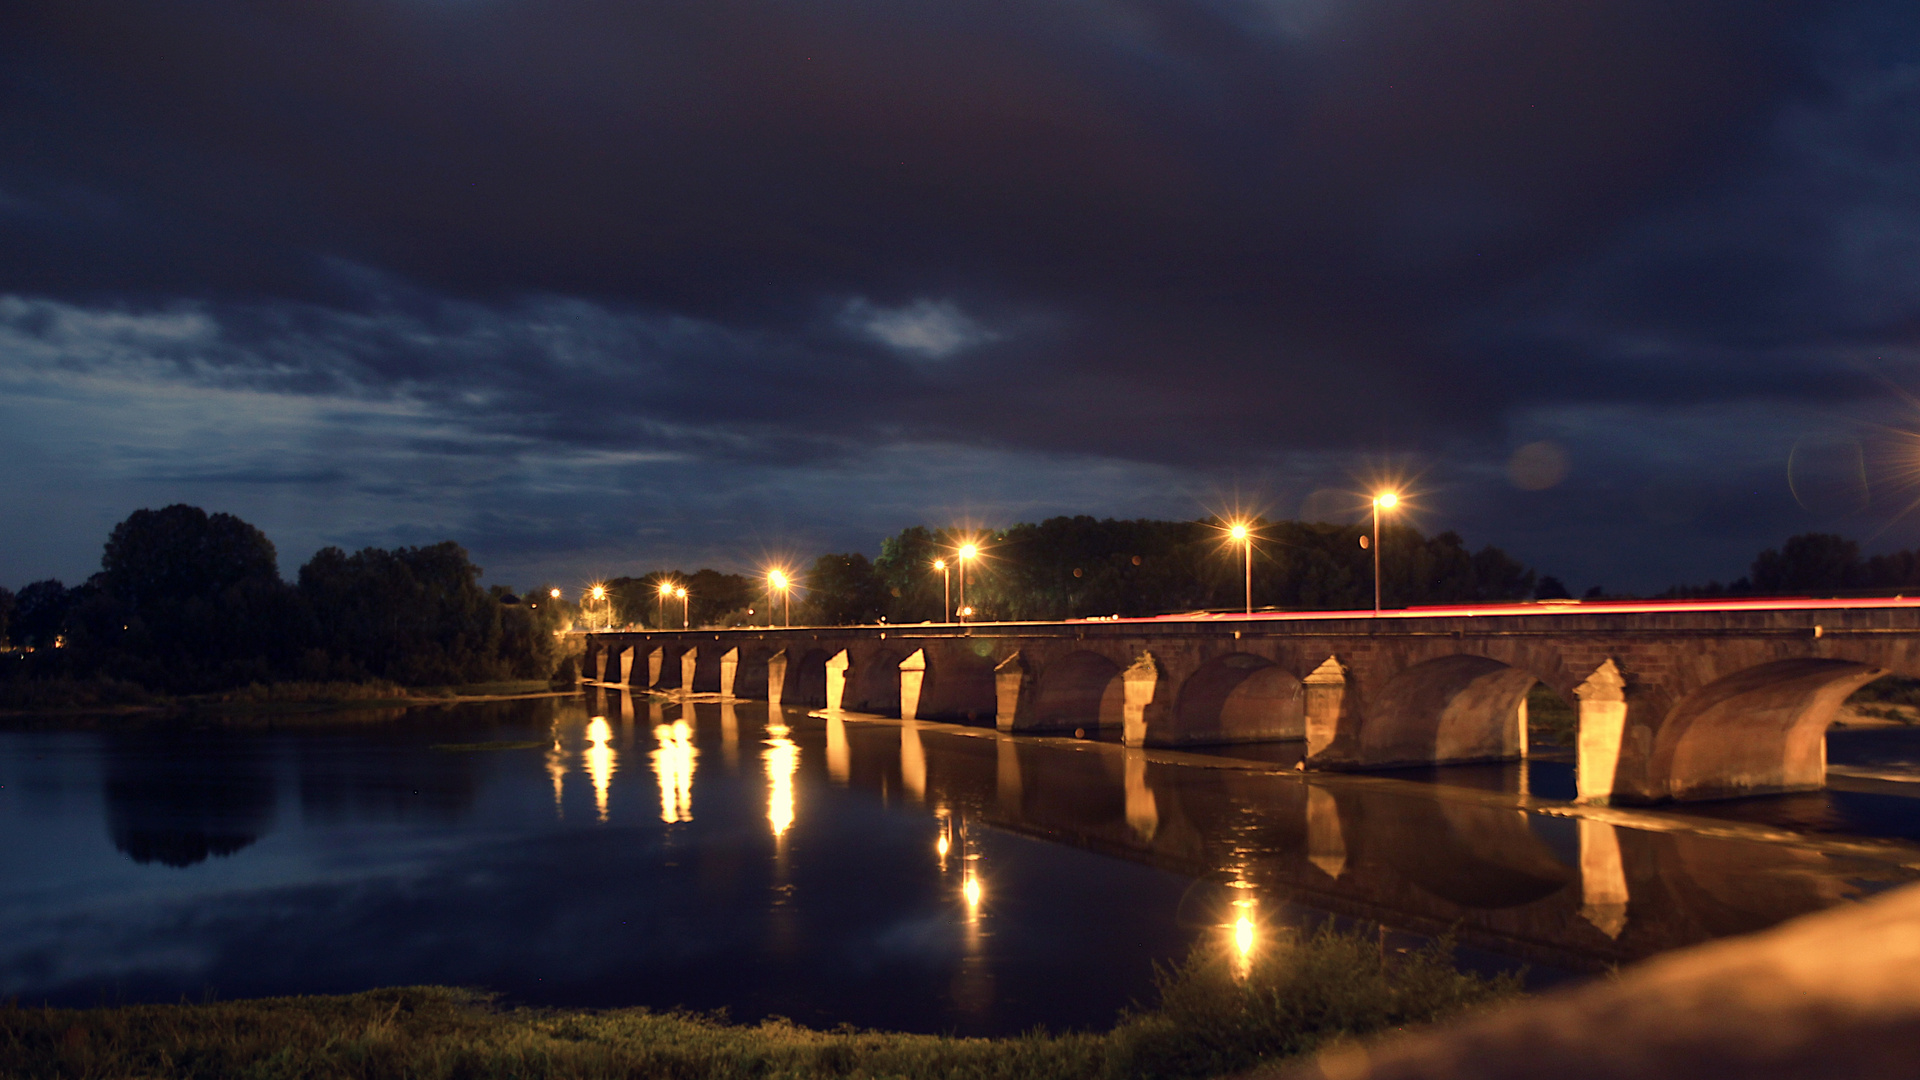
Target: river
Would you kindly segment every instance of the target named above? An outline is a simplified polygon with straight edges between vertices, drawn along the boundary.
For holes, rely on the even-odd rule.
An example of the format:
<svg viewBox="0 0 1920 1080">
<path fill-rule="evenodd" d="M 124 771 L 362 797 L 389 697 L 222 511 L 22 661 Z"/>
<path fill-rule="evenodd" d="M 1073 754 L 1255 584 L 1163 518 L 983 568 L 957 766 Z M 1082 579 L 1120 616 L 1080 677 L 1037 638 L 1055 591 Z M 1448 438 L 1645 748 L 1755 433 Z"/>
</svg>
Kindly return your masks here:
<svg viewBox="0 0 1920 1080">
<path fill-rule="evenodd" d="M 1920 877 L 1920 803 L 1904 780 L 1920 759 L 1914 731 L 1835 732 L 1829 754 L 1846 768 L 1830 792 L 1663 810 L 1583 810 L 1565 802 L 1571 767 L 1555 761 L 1367 776 L 1309 776 L 1290 769 L 1288 744 L 1184 753 L 868 717 L 829 717 L 752 702 L 673 702 L 596 689 L 572 697 L 426 707 L 222 726 L 15 724 L 0 737 L 0 997 L 68 1005 L 336 992 L 421 982 L 475 987 L 527 1005 L 722 1009 L 740 1020 L 779 1014 L 807 1024 L 985 1034 L 1106 1025 L 1128 1003 L 1151 999 L 1154 969 L 1200 947 L 1233 958 L 1328 917 L 1369 928 L 1389 951 L 1456 934 L 1463 963 L 1488 970 L 1526 967 L 1537 986 L 1855 899 Z"/>
</svg>

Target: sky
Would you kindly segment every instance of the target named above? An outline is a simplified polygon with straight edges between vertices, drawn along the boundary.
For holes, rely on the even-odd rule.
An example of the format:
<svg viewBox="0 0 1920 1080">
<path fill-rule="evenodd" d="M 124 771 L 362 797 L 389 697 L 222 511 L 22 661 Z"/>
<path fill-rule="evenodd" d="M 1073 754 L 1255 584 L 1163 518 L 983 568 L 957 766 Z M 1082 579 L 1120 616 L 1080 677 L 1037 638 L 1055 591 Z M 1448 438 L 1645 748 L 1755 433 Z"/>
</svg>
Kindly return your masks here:
<svg viewBox="0 0 1920 1080">
<path fill-rule="evenodd" d="M 1408 522 L 1499 547 L 1578 590 L 1640 591 L 1742 574 L 1756 552 L 1800 531 L 1839 531 L 1875 552 L 1920 545 L 1920 5 L 1898 2 L 1636 0 L 479 0 L 14 0 L 0 8 L 0 454 L 0 585 L 89 575 L 110 527 L 136 509 L 184 502 L 240 515 L 272 536 L 289 575 L 317 549 L 460 541 L 495 583 L 573 582 L 666 566 L 736 569 L 857 549 L 912 524 L 994 526 L 1064 514 L 1185 518 L 1240 509 L 1282 518 L 1358 521 L 1377 485 L 1406 492 Z"/>
</svg>

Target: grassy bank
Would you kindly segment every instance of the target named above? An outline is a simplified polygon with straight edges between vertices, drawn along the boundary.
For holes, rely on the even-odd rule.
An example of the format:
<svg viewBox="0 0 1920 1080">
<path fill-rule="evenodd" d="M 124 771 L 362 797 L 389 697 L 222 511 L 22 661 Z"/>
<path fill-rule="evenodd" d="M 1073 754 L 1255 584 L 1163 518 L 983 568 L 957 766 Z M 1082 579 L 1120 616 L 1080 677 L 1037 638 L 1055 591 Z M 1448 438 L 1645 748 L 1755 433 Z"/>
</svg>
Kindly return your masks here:
<svg viewBox="0 0 1920 1080">
<path fill-rule="evenodd" d="M 1515 981 L 1460 974 L 1444 948 L 1383 959 L 1373 936 L 1325 931 L 1265 950 L 1242 978 L 1217 956 L 1200 955 L 1162 978 L 1158 1004 L 1123 1016 L 1110 1031 L 981 1039 L 802 1028 L 780 1020 L 738 1026 L 712 1016 L 640 1011 L 495 1010 L 481 995 L 435 987 L 380 990 L 355 995 L 82 1010 L 0 1007 L 0 1076 L 42 1078 L 192 1077 L 197 1078 L 605 1078 L 634 1076 L 695 1080 L 862 1077 L 1094 1080 L 1209 1077 L 1407 1025 L 1431 1022 L 1517 994 Z"/>
<path fill-rule="evenodd" d="M 187 695 L 159 694 L 120 679 L 0 681 L 0 713 L 20 716 L 267 715 L 328 710 L 545 695 L 553 691 L 546 680 L 525 680 L 446 686 L 405 686 L 383 681 L 355 682 L 289 682 L 253 685 L 215 693 Z"/>
</svg>

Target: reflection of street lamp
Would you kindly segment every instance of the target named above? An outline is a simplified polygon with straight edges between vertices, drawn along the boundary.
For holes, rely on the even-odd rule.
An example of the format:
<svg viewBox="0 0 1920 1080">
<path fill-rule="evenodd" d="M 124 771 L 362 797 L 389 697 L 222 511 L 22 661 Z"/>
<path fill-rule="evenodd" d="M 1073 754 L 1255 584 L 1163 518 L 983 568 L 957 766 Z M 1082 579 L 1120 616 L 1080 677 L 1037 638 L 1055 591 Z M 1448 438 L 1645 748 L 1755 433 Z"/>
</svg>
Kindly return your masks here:
<svg viewBox="0 0 1920 1080">
<path fill-rule="evenodd" d="M 665 629 L 664 604 L 674 596 L 674 584 L 670 581 L 662 581 L 658 588 L 658 598 L 656 606 L 656 622 L 661 629 Z"/>
<path fill-rule="evenodd" d="M 978 556 L 978 548 L 976 544 L 970 543 L 964 543 L 958 548 L 957 555 L 960 565 L 960 587 L 959 591 L 960 605 L 960 618 L 963 623 L 970 614 L 971 610 L 966 603 L 966 595 L 967 563 Z"/>
<path fill-rule="evenodd" d="M 683 630 L 690 628 L 690 601 L 685 587 L 677 587 L 674 591 L 675 597 L 681 601 L 683 606 Z"/>
<path fill-rule="evenodd" d="M 776 569 L 769 572 L 768 577 L 769 588 L 770 592 L 778 592 L 783 596 L 785 617 L 782 625 L 790 625 L 791 619 L 790 590 L 791 582 L 787 575 L 781 570 Z M 772 604 L 770 595 L 769 600 L 769 625 L 772 626 Z"/>
<path fill-rule="evenodd" d="M 1252 614 L 1251 591 L 1251 560 L 1252 538 L 1249 526 L 1244 523 L 1236 523 L 1230 526 L 1229 535 L 1231 539 L 1243 545 L 1245 554 L 1245 609 L 1247 614 Z"/>
<path fill-rule="evenodd" d="M 951 573 L 949 565 L 945 559 L 936 559 L 932 564 L 934 569 L 943 573 L 943 613 L 942 622 L 949 621 L 952 617 L 952 606 Z"/>
<path fill-rule="evenodd" d="M 1391 511 L 1397 504 L 1398 498 L 1396 493 L 1390 491 L 1378 494 L 1372 501 L 1373 543 L 1375 610 L 1377 614 L 1381 609 L 1380 544 L 1380 513 L 1383 509 Z"/>
</svg>

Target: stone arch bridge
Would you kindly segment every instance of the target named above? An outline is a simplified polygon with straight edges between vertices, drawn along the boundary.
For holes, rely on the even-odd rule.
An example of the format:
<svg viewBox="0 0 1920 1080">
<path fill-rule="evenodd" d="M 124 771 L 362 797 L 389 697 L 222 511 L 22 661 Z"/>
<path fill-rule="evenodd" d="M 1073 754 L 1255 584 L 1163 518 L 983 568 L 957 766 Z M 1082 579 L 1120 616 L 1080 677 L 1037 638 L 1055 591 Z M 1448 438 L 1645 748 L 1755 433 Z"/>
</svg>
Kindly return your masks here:
<svg viewBox="0 0 1920 1080">
<path fill-rule="evenodd" d="M 1298 613 L 1027 623 L 603 632 L 586 635 L 587 678 L 649 690 L 723 694 L 801 706 L 920 719 L 994 724 L 1007 732 L 1117 729 L 1130 747 L 1304 739 L 1308 769 L 1363 770 L 1514 759 L 1527 756 L 1526 694 L 1541 682 L 1578 707 L 1578 788 L 1582 801 L 1646 802 L 1707 799 L 1818 788 L 1825 784 L 1825 730 L 1841 703 L 1858 687 L 1888 672 L 1920 677 L 1920 600 L 1502 605 L 1373 613 Z"/>
</svg>

